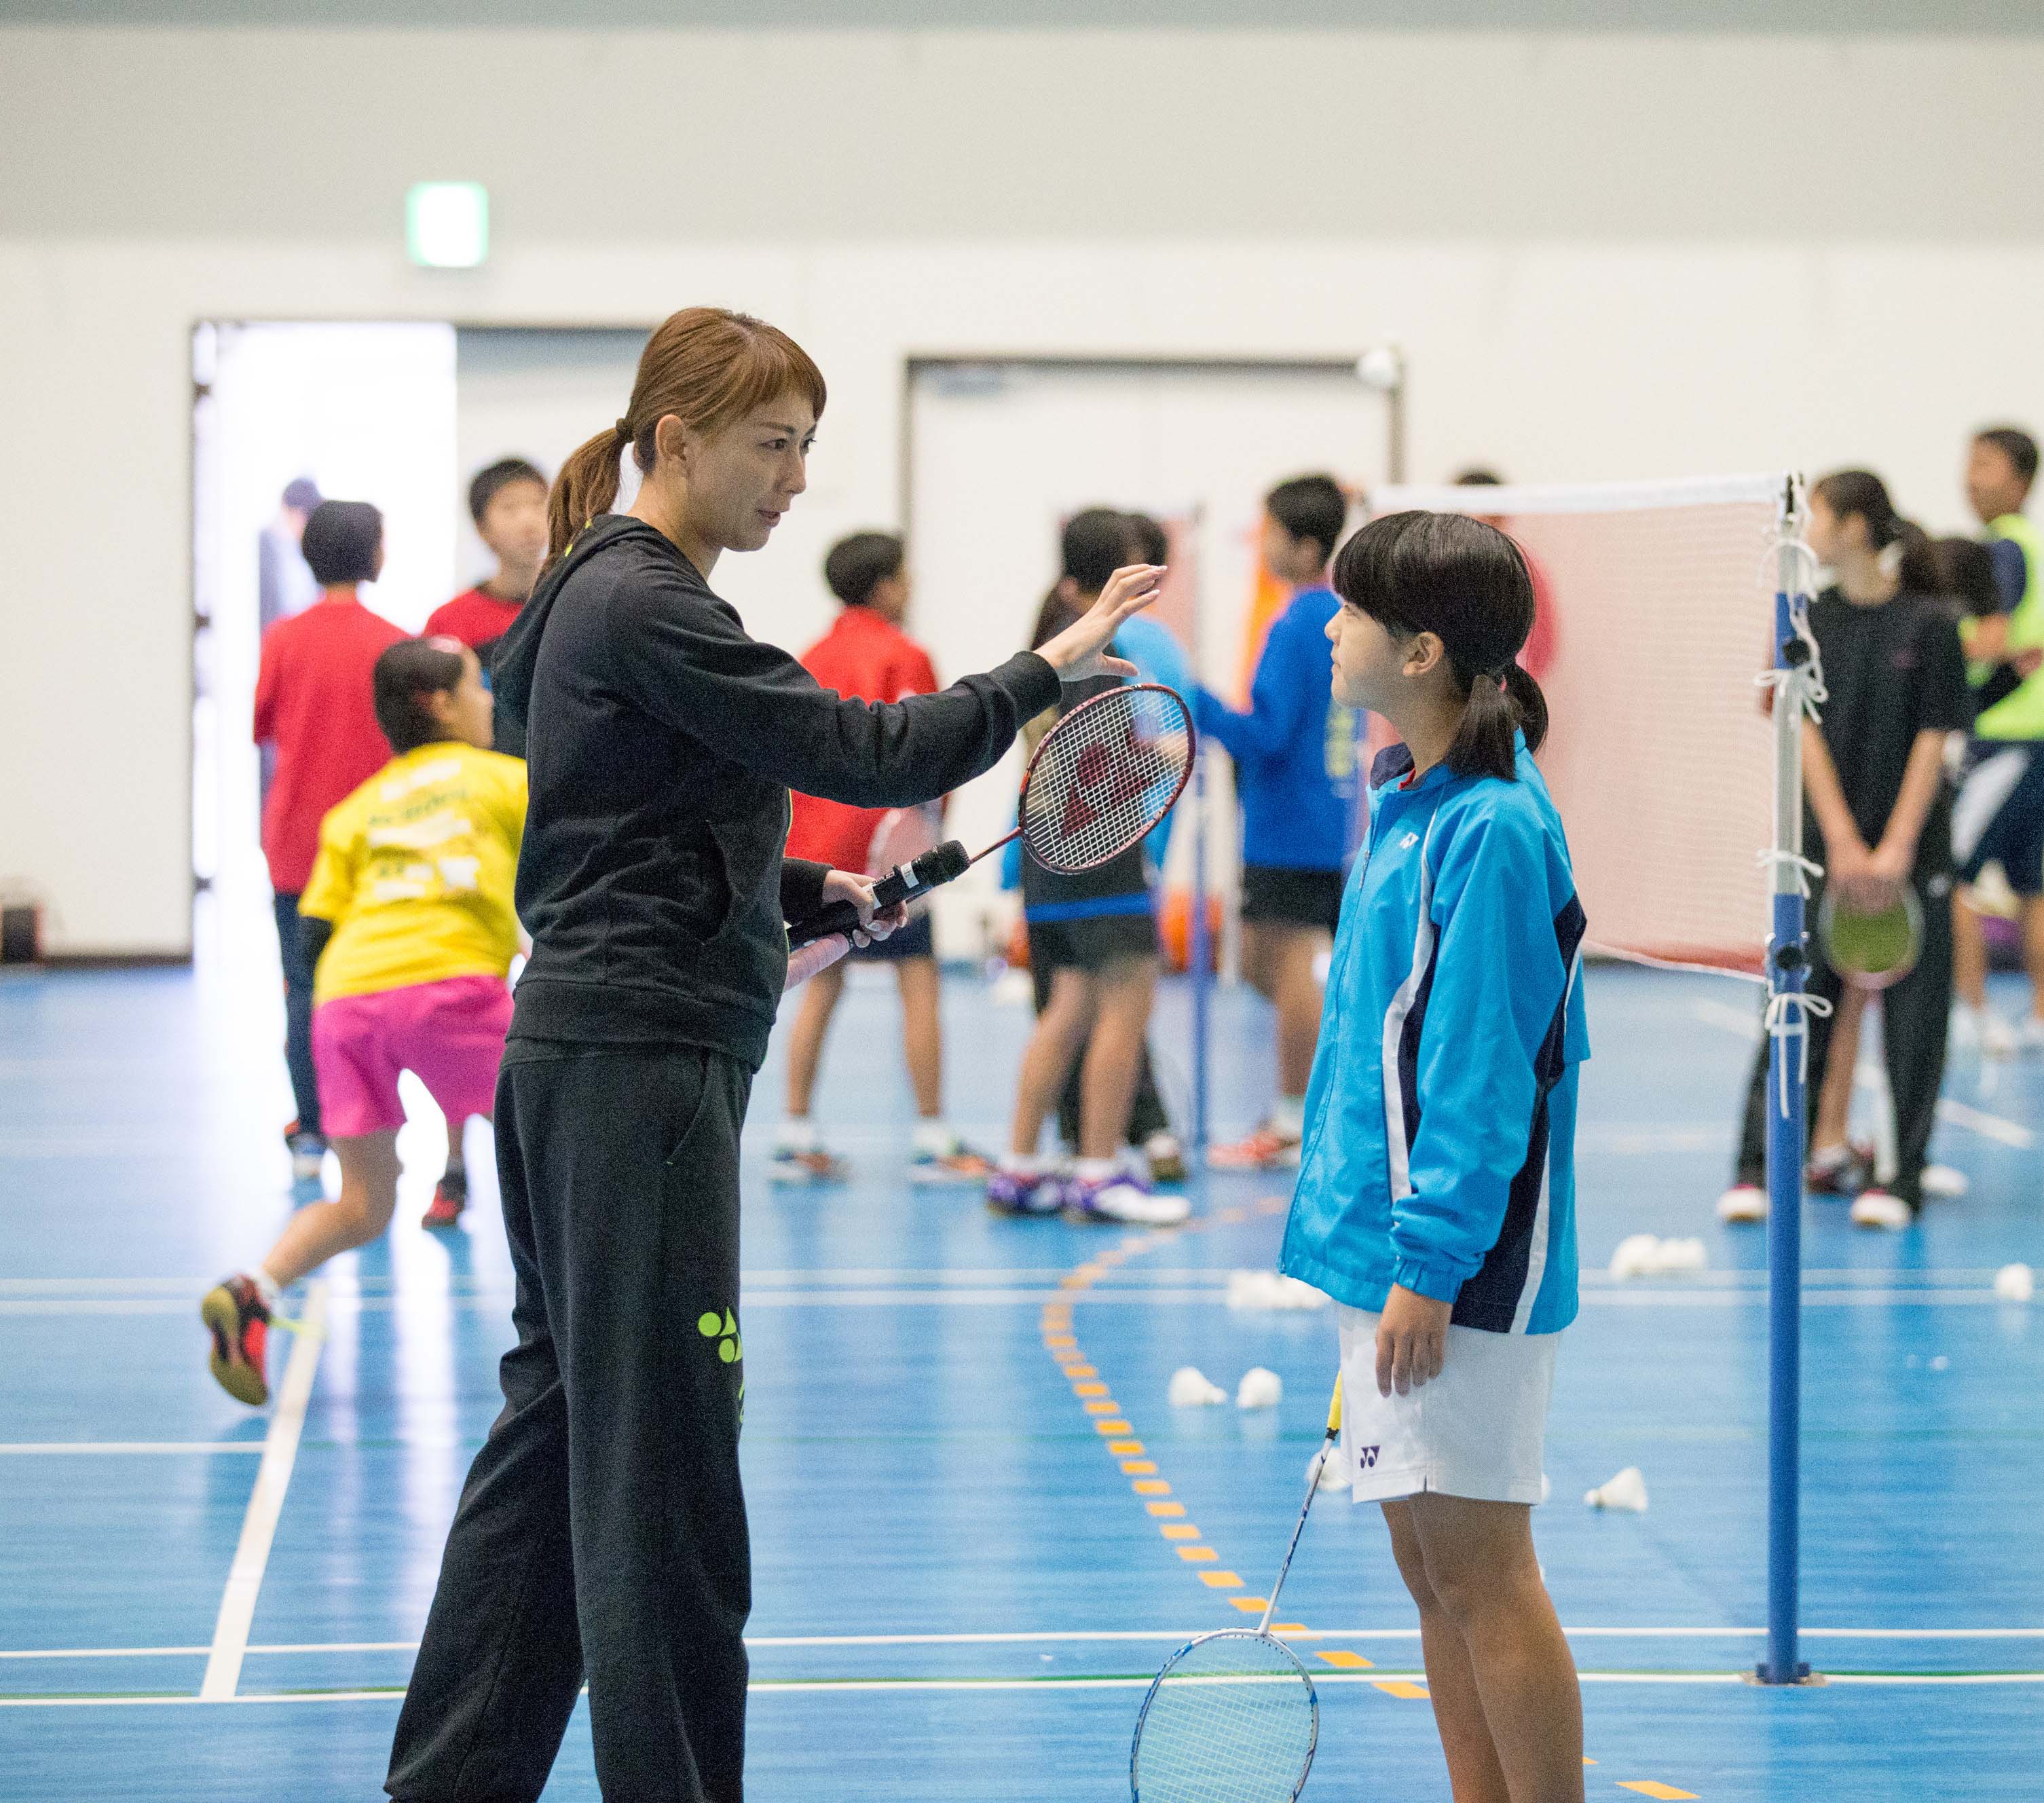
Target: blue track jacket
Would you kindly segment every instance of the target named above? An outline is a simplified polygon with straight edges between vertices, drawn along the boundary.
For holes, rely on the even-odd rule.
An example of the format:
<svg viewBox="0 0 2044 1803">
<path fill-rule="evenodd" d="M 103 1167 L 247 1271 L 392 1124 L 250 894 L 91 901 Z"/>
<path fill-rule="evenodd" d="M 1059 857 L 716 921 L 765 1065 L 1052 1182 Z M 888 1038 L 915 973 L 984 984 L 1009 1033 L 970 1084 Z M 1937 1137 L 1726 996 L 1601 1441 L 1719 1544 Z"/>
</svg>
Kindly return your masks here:
<svg viewBox="0 0 2044 1803">
<path fill-rule="evenodd" d="M 1350 827 L 1360 772 L 1361 721 L 1358 711 L 1331 698 L 1331 647 L 1325 630 L 1342 603 L 1331 590 L 1318 587 L 1299 591 L 1270 628 L 1252 684 L 1250 711 L 1238 713 L 1203 688 L 1194 702 L 1197 728 L 1224 746 L 1233 759 L 1243 824 L 1243 860 L 1252 865 L 1326 871 L 1340 871 L 1351 851 Z"/>
<path fill-rule="evenodd" d="M 1579 1063 L 1589 1055 L 1579 957 L 1585 929 L 1562 821 L 1520 735 L 1516 782 L 1455 776 L 1443 764 L 1407 788 L 1412 760 L 1403 746 L 1384 752 L 1374 771 L 1369 842 L 1346 887 L 1308 1094 L 1301 1165 L 1280 1259 L 1282 1270 L 1357 1309 L 1381 1311 L 1393 1284 L 1454 1305 L 1454 1324 L 1499 1332 L 1552 1333 L 1572 1322 L 1578 1305 L 1573 1157 Z"/>
</svg>

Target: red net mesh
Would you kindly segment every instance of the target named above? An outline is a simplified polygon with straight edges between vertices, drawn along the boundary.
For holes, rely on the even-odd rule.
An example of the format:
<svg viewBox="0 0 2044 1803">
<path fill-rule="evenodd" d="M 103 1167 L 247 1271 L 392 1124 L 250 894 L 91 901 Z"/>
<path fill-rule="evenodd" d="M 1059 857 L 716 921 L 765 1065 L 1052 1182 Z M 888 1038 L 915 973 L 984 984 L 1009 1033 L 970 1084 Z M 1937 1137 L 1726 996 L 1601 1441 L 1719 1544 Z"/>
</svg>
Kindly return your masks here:
<svg viewBox="0 0 2044 1803">
<path fill-rule="evenodd" d="M 1031 766 L 1021 802 L 1024 844 L 1039 862 L 1053 871 L 1070 874 L 1101 865 L 1141 841 L 1170 809 L 1182 790 L 1191 765 L 1194 734 L 1188 709 L 1174 690 L 1157 685 L 1139 685 L 1115 690 L 1081 705 L 1059 722 L 1042 743 Z"/>
</svg>

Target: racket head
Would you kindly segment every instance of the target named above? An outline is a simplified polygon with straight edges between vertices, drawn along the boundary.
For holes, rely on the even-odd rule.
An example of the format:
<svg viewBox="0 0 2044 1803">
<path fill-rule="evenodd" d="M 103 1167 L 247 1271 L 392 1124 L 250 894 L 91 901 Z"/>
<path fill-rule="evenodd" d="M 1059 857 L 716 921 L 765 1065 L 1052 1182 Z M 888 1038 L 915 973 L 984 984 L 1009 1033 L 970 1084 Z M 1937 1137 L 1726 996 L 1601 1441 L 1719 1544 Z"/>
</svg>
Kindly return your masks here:
<svg viewBox="0 0 2044 1803">
<path fill-rule="evenodd" d="M 1317 1746 L 1319 1709 L 1314 1686 L 1300 1659 L 1270 1634 L 1238 1628 L 1201 1636 L 1179 1650 L 1160 1671 L 1144 1698 L 1132 1748 L 1131 1781 L 1134 1803 L 1294 1803 L 1306 1784 Z"/>
<path fill-rule="evenodd" d="M 1139 844 L 1174 807 L 1190 778 L 1197 739 L 1189 709 L 1178 692 L 1158 683 L 1119 686 L 1078 705 L 1057 722 L 1037 747 L 1024 775 L 1020 803 L 1022 843 L 1040 865 L 1060 874 L 1073 875 L 1103 865 Z"/>
<path fill-rule="evenodd" d="M 1916 966 L 1924 940 L 1922 906 L 1912 889 L 1905 883 L 1891 907 L 1877 910 L 1860 909 L 1846 901 L 1835 888 L 1827 888 L 1819 907 L 1817 928 L 1819 946 L 1826 961 L 1853 986 L 1868 991 L 1882 990 L 1904 979 Z"/>
</svg>

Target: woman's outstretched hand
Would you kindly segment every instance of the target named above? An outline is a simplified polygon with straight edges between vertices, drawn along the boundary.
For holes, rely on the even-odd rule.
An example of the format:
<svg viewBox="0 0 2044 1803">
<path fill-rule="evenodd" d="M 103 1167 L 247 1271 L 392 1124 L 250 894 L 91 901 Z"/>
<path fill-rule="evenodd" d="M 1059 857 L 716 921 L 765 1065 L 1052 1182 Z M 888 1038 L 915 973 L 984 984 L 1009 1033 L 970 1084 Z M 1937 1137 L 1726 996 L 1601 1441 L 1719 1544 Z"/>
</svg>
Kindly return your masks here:
<svg viewBox="0 0 2044 1803">
<path fill-rule="evenodd" d="M 1106 648 L 1122 623 L 1155 602 L 1165 571 L 1164 566 L 1132 565 L 1115 571 L 1090 610 L 1038 648 L 1038 654 L 1051 664 L 1066 683 L 1078 682 L 1101 674 L 1132 678 L 1138 674 L 1135 665 L 1106 654 Z"/>
</svg>

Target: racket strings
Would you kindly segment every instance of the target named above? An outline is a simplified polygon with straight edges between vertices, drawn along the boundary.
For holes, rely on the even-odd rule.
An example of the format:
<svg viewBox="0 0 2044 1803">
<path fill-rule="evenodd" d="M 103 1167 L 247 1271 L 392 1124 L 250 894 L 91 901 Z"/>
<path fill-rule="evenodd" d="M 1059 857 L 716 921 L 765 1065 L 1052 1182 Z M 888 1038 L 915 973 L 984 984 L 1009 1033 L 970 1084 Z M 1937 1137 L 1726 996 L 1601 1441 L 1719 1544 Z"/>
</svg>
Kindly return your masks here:
<svg viewBox="0 0 2044 1803">
<path fill-rule="evenodd" d="M 1168 688 L 1137 686 L 1113 690 L 1073 709 L 1044 740 L 1032 765 L 1023 798 L 1022 826 L 1024 844 L 1039 862 L 1055 871 L 1071 874 L 1101 864 L 1139 844 L 1167 814 L 1183 788 L 1191 763 L 1193 739 L 1190 719 L 1182 700 Z"/>
<path fill-rule="evenodd" d="M 1310 1682 L 1295 1658 L 1277 1641 L 1252 1633 L 1226 1633 L 1197 1642 L 1174 1660 L 1158 1680 L 1141 1724 L 1135 1752 L 1135 1791 L 1142 1803 L 1288 1803 L 1297 1796 L 1309 1769 L 1317 1735 L 1317 1709 Z"/>
</svg>

